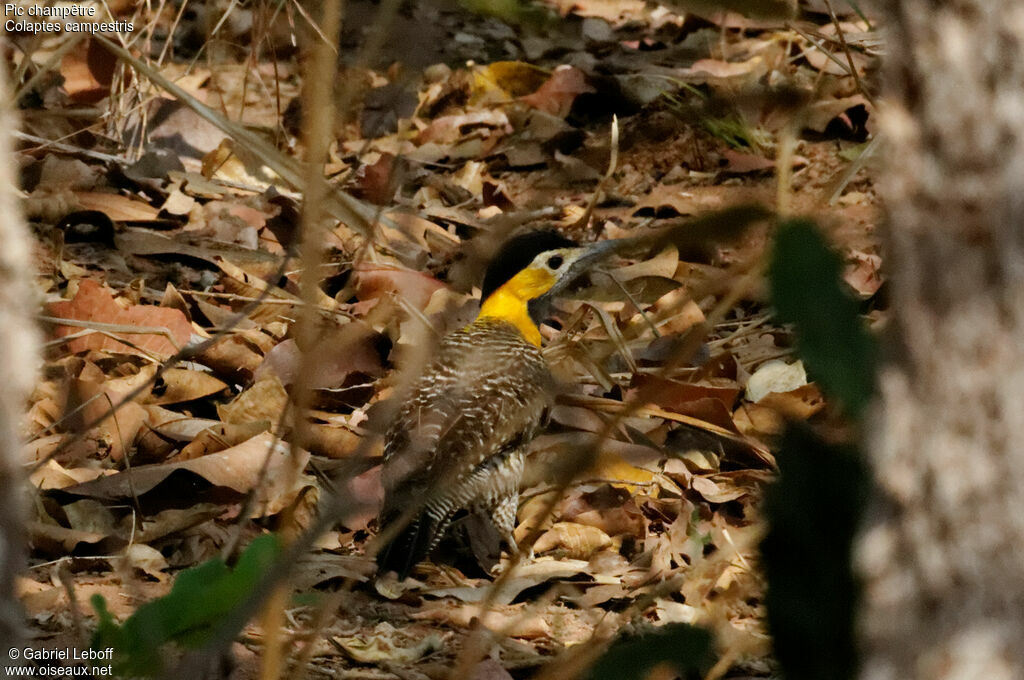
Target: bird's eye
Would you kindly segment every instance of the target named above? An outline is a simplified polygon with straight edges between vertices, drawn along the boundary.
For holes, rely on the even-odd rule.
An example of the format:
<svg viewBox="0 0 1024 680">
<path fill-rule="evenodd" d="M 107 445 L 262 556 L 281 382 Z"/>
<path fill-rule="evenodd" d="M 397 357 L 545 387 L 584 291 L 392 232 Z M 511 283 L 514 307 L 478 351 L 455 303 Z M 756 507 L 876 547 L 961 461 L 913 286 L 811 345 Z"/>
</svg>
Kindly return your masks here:
<svg viewBox="0 0 1024 680">
<path fill-rule="evenodd" d="M 559 255 L 556 255 L 549 258 L 547 262 L 547 266 L 552 270 L 556 270 L 562 266 L 563 262 L 563 257 Z"/>
</svg>

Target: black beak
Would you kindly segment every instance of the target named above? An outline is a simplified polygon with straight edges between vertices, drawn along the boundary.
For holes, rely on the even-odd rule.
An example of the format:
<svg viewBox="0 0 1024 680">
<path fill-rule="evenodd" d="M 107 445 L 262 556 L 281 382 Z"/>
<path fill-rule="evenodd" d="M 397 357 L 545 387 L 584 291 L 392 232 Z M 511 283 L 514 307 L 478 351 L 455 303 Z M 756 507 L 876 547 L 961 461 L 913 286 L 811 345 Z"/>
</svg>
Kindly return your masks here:
<svg viewBox="0 0 1024 680">
<path fill-rule="evenodd" d="M 538 323 L 549 315 L 550 308 L 555 299 L 564 293 L 577 281 L 601 262 L 615 254 L 627 243 L 628 239 L 618 239 L 603 241 L 578 248 L 582 253 L 557 280 L 550 290 L 543 295 L 530 301 L 528 305 L 529 315 Z"/>
</svg>

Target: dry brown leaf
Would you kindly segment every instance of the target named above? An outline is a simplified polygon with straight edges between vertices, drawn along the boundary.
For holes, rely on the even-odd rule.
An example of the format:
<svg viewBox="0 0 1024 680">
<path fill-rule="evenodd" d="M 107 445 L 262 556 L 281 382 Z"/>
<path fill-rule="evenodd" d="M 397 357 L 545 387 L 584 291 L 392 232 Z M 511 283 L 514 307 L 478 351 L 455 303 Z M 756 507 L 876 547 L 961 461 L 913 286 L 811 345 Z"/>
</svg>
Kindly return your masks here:
<svg viewBox="0 0 1024 680">
<path fill-rule="evenodd" d="M 218 415 L 226 423 L 238 424 L 265 421 L 276 424 L 287 407 L 288 395 L 280 380 L 275 375 L 271 375 L 258 381 L 238 395 L 234 400 L 227 404 L 217 406 Z"/>
<path fill-rule="evenodd" d="M 227 389 L 227 384 L 207 373 L 200 371 L 185 369 L 172 368 L 164 371 L 150 396 L 146 398 L 145 403 L 159 405 L 172 404 L 194 400 L 213 395 Z"/>
<path fill-rule="evenodd" d="M 33 521 L 27 523 L 30 544 L 34 548 L 47 554 L 64 557 L 74 552 L 79 545 L 94 546 L 108 539 L 107 535 L 90 532 L 76 530 L 56 525 Z"/>
<path fill-rule="evenodd" d="M 871 112 L 871 106 L 863 95 L 858 94 L 849 97 L 817 101 L 806 107 L 803 122 L 805 128 L 823 133 L 830 122 L 847 111 L 857 106 L 863 106 Z"/>
<path fill-rule="evenodd" d="M 511 132 L 509 118 L 505 112 L 497 109 L 471 112 L 440 117 L 432 121 L 430 125 L 419 133 L 414 140 L 417 145 L 421 146 L 429 143 L 441 145 L 454 144 L 464 136 L 463 129 L 470 129 L 477 130 L 481 127 L 489 128 L 498 133 L 505 134 Z"/>
<path fill-rule="evenodd" d="M 775 410 L 790 419 L 805 420 L 822 411 L 826 406 L 824 396 L 815 383 L 811 383 L 786 393 L 772 392 L 765 396 L 758 404 Z"/>
<path fill-rule="evenodd" d="M 183 530 L 194 527 L 223 514 L 223 506 L 211 503 L 197 503 L 189 507 L 180 509 L 174 508 L 164 510 L 151 517 L 143 517 L 134 533 L 134 540 L 140 543 L 148 544 Z"/>
<path fill-rule="evenodd" d="M 728 172 L 738 174 L 744 174 L 774 169 L 776 161 L 757 154 L 740 152 L 732 149 L 722 149 L 721 154 L 726 162 L 726 166 L 722 169 Z"/>
<path fill-rule="evenodd" d="M 685 288 L 680 288 L 665 295 L 653 304 L 650 312 L 657 316 L 659 329 L 666 335 L 677 335 L 683 333 L 696 325 L 704 322 L 706 318 L 702 310 L 693 300 L 689 299 L 690 293 Z"/>
<path fill-rule="evenodd" d="M 573 579 L 582 574 L 588 573 L 588 562 L 576 559 L 555 559 L 548 557 L 542 557 L 517 565 L 512 575 L 499 585 L 495 586 L 497 590 L 493 592 L 486 588 L 481 588 L 477 580 L 473 580 L 469 585 L 426 589 L 419 592 L 425 595 L 436 598 L 452 597 L 467 603 L 481 603 L 488 599 L 497 605 L 509 605 L 524 591 L 546 583 Z M 595 577 L 606 583 L 618 582 L 614 577 Z"/>
<path fill-rule="evenodd" d="M 43 466 L 31 473 L 30 482 L 40 490 L 61 489 L 88 481 L 103 475 L 108 471 L 100 469 L 78 467 L 72 468 L 65 468 L 53 460 L 49 460 Z M 64 439 L 64 435 L 55 435 L 59 441 Z"/>
<path fill-rule="evenodd" d="M 550 637 L 551 629 L 545 620 L 527 609 L 524 605 L 495 606 L 481 616 L 480 606 L 470 605 L 451 606 L 446 603 L 437 603 L 436 605 L 425 607 L 411 615 L 412 619 L 442 622 L 466 629 L 476 622 L 488 629 L 510 637 L 533 639 Z"/>
<path fill-rule="evenodd" d="M 779 435 L 785 430 L 786 419 L 776 410 L 760 404 L 754 404 L 744 403 L 735 411 L 733 416 L 734 422 L 741 433 L 749 436 L 772 435 Z"/>
<path fill-rule="evenodd" d="M 234 333 L 219 338 L 210 346 L 205 349 L 196 359 L 216 373 L 234 382 L 245 384 L 252 380 L 255 372 L 262 362 L 264 357 L 261 353 L 256 350 L 245 334 Z"/>
<path fill-rule="evenodd" d="M 807 375 L 802 361 L 787 363 L 781 360 L 771 360 L 758 367 L 748 379 L 745 389 L 747 399 L 752 402 L 757 403 L 770 393 L 785 393 L 799 388 L 807 384 Z"/>
<path fill-rule="evenodd" d="M 76 192 L 75 197 L 83 210 L 94 210 L 104 213 L 112 220 L 116 222 L 145 222 L 157 220 L 159 213 L 158 209 L 143 201 L 113 193 L 101 192 Z"/>
<path fill-rule="evenodd" d="M 84 103 L 95 103 L 109 94 L 117 63 L 117 58 L 94 39 L 87 37 L 61 58 L 60 72 L 63 79 L 63 88 L 74 101 Z"/>
<path fill-rule="evenodd" d="M 669 245 L 654 256 L 630 265 L 615 268 L 614 273 L 615 277 L 623 282 L 642 277 L 659 277 L 671 279 L 675 275 L 679 262 L 679 251 L 674 245 Z"/>
<path fill-rule="evenodd" d="M 686 75 L 690 76 L 691 82 L 706 82 L 714 84 L 727 84 L 734 87 L 754 82 L 767 73 L 769 67 L 765 59 L 760 56 L 755 56 L 745 61 L 739 62 L 730 62 L 714 59 L 701 59 L 695 62 L 687 69 L 682 70 Z"/>
<path fill-rule="evenodd" d="M 214 486 L 229 489 L 243 495 L 256 488 L 257 516 L 265 516 L 274 514 L 290 504 L 311 480 L 298 473 L 307 463 L 310 454 L 300 450 L 290 452 L 290 447 L 267 432 L 229 449 L 193 460 L 167 464 L 137 466 L 129 470 L 64 489 L 65 493 L 104 500 L 122 500 L 146 494 L 170 478 L 172 473 L 183 471 L 199 476 Z M 266 472 L 261 481 L 260 472 L 266 462 Z"/>
<path fill-rule="evenodd" d="M 616 485 L 626 489 L 633 493 L 638 493 L 642 489 L 654 495 L 658 493 L 657 487 L 650 486 L 654 479 L 655 473 L 650 470 L 641 468 L 627 461 L 613 449 L 614 442 L 608 441 L 603 445 L 591 475 L 599 479 L 612 481 Z M 653 452 L 656 458 L 661 455 Z M 638 486 L 629 482 L 637 483 L 643 486 Z"/>
<path fill-rule="evenodd" d="M 309 423 L 306 428 L 305 433 L 307 437 L 302 443 L 304 448 L 308 449 L 313 453 L 334 459 L 349 458 L 358 451 L 362 438 L 359 434 L 344 426 L 315 423 Z"/>
<path fill-rule="evenodd" d="M 272 424 L 268 421 L 256 421 L 240 424 L 221 423 L 203 430 L 176 455 L 168 462 L 175 462 L 197 458 L 212 453 L 219 452 L 241 443 L 269 429 Z"/>
<path fill-rule="evenodd" d="M 699 476 L 694 476 L 691 482 L 691 488 L 696 491 L 707 501 L 713 503 L 723 503 L 737 499 L 747 494 L 749 490 L 725 484 L 718 484 L 709 477 Z"/>
</svg>

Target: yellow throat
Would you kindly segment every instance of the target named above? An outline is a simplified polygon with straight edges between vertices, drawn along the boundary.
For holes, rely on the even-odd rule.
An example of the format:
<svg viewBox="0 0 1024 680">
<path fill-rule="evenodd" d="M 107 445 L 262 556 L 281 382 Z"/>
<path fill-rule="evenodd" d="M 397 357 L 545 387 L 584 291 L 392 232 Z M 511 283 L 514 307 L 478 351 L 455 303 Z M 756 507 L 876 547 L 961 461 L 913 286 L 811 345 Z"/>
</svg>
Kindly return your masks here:
<svg viewBox="0 0 1024 680">
<path fill-rule="evenodd" d="M 538 327 L 529 314 L 528 303 L 551 289 L 557 278 L 549 271 L 531 267 L 523 270 L 497 289 L 483 301 L 478 318 L 496 318 L 510 323 L 518 329 L 526 340 L 537 346 L 541 346 L 541 337 Z"/>
</svg>

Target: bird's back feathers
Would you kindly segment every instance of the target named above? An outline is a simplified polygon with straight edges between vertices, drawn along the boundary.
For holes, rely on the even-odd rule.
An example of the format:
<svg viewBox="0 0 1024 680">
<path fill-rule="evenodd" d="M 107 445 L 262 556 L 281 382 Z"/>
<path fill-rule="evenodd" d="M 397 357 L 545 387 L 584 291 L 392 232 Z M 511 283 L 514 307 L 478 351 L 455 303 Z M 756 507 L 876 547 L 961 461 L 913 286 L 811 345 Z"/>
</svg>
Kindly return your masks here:
<svg viewBox="0 0 1024 680">
<path fill-rule="evenodd" d="M 518 493 L 523 449 L 538 429 L 553 393 L 552 376 L 538 348 L 527 342 L 513 325 L 497 319 L 482 319 L 443 338 L 436 356 L 414 386 L 386 436 L 382 480 L 386 496 L 379 523 L 383 531 L 397 522 L 405 523 L 394 539 L 377 554 L 381 571 L 397 571 L 401 579 L 435 547 L 457 510 L 493 509 Z"/>
</svg>

